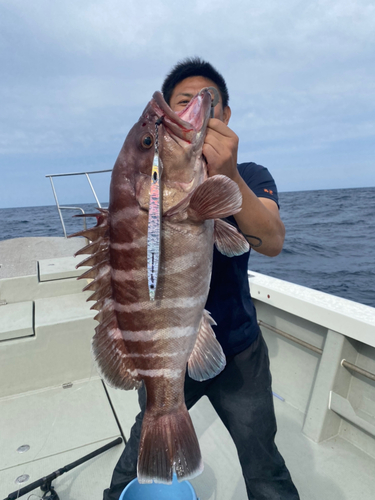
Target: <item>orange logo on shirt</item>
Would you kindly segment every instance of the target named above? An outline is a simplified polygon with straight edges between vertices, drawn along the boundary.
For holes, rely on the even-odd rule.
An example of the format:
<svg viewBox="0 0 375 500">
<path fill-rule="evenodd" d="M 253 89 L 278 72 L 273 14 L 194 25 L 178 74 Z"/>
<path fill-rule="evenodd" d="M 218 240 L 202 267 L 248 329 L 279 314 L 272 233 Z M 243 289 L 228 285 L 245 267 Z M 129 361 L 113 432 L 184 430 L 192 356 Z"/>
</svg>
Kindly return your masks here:
<svg viewBox="0 0 375 500">
<path fill-rule="evenodd" d="M 273 195 L 273 191 L 268 189 L 264 189 L 264 192 L 266 192 L 272 195 Z"/>
</svg>

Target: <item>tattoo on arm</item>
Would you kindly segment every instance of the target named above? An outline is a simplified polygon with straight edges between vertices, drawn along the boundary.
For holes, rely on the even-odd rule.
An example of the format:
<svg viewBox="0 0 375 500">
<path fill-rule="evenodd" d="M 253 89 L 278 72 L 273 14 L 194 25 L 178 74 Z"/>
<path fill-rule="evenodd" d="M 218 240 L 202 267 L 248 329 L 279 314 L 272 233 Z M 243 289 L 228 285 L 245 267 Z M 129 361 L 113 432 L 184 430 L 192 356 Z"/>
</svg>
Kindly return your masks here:
<svg viewBox="0 0 375 500">
<path fill-rule="evenodd" d="M 241 230 L 241 233 L 247 240 L 252 248 L 258 248 L 263 245 L 261 244 L 263 243 L 261 239 L 255 236 L 251 235 L 244 234 Z M 252 243 L 250 240 L 249 242 L 249 238 L 252 239 L 257 240 L 257 243 Z"/>
<path fill-rule="evenodd" d="M 263 244 L 262 240 L 258 237 L 251 235 L 246 234 L 242 232 L 238 226 L 237 226 L 231 221 L 227 218 L 225 218 L 221 219 L 234 227 L 236 227 L 237 231 L 239 232 L 245 237 L 252 248 L 259 248 Z M 249 240 L 249 238 L 257 241 L 255 242 L 257 243 L 251 243 Z"/>
</svg>

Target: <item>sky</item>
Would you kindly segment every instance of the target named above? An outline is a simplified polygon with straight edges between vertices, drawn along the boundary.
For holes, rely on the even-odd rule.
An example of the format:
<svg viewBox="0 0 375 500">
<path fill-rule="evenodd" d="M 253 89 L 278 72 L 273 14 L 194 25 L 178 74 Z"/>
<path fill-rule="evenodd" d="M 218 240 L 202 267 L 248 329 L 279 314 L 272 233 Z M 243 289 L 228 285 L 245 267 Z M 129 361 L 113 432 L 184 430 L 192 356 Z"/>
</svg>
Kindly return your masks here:
<svg viewBox="0 0 375 500">
<path fill-rule="evenodd" d="M 173 65 L 184 57 L 199 56 L 211 62 L 225 77 L 229 89 L 232 112 L 230 126 L 240 138 L 238 162 L 252 161 L 268 167 L 281 192 L 307 190 L 375 186 L 375 0 L 226 0 L 204 0 L 185 2 L 174 0 L 108 0 L 104 1 L 74 0 L 0 0 L 0 208 L 52 205 L 55 201 L 47 174 L 111 169 L 127 134 Z M 56 191 L 61 205 L 93 201 L 86 177 L 56 178 Z M 108 201 L 109 174 L 95 174 L 92 180 L 102 202 Z"/>
</svg>

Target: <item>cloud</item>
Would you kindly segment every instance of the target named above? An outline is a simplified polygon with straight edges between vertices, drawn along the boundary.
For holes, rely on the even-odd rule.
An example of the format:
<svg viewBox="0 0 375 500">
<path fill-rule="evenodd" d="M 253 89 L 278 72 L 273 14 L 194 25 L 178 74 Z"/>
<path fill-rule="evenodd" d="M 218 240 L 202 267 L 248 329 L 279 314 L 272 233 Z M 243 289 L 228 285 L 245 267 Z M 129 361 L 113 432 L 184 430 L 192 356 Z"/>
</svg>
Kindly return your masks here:
<svg viewBox="0 0 375 500">
<path fill-rule="evenodd" d="M 283 169 L 282 181 L 283 189 L 305 189 L 307 182 L 314 180 L 313 188 L 325 187 L 324 175 L 331 180 L 337 177 L 343 162 L 351 168 L 360 159 L 359 177 L 346 176 L 347 186 L 371 183 L 373 164 L 370 145 L 374 141 L 375 41 L 375 7 L 372 1 L 362 0 L 279 1 L 275 0 L 234 1 L 210 0 L 192 1 L 186 7 L 177 5 L 175 1 L 69 1 L 65 2 L 9 0 L 0 2 L 0 62 L 2 69 L 0 88 L 0 168 L 11 168 L 15 178 L 21 171 L 26 190 L 35 175 L 40 179 L 47 172 L 111 167 L 125 136 L 172 65 L 185 56 L 199 55 L 211 61 L 225 76 L 229 87 L 232 112 L 231 125 L 240 138 L 240 158 L 269 165 L 272 173 Z M 0 204 L 20 205 L 26 197 L 11 193 L 12 175 L 0 188 Z M 43 204 L 46 198 L 41 184 L 33 194 L 27 193 L 28 204 Z M 322 179 L 314 177 L 317 163 L 324 165 Z M 301 177 L 301 163 L 305 167 Z"/>
</svg>

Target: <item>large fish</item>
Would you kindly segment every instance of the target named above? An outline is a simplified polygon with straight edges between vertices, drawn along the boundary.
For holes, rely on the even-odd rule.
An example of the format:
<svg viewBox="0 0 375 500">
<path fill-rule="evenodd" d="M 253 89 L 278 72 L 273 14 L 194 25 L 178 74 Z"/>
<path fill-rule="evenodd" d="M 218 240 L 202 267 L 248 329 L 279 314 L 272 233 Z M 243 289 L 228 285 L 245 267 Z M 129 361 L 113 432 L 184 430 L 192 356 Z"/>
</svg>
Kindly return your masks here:
<svg viewBox="0 0 375 500">
<path fill-rule="evenodd" d="M 203 469 L 198 441 L 184 401 L 184 380 L 187 365 L 189 375 L 195 380 L 205 380 L 219 373 L 225 367 L 225 357 L 211 327 L 214 321 L 204 309 L 209 289 L 214 241 L 222 253 L 231 256 L 248 251 L 248 244 L 235 228 L 220 219 L 240 211 L 242 200 L 238 186 L 226 176 L 219 175 L 208 178 L 206 164 L 202 151 L 211 104 L 211 92 L 204 88 L 183 111 L 176 113 L 166 104 L 161 93 L 156 92 L 140 118 L 128 134 L 114 167 L 110 187 L 110 200 L 108 210 L 100 209 L 95 227 L 76 234 L 85 236 L 92 242 L 76 254 L 93 254 L 78 265 L 93 267 L 80 278 L 94 278 L 84 289 L 95 291 L 88 300 L 95 300 L 99 324 L 93 339 L 93 353 L 102 376 L 111 386 L 125 390 L 137 388 L 144 382 L 147 394 L 147 404 L 141 432 L 137 475 L 140 483 L 160 482 L 170 484 L 175 471 L 179 480 L 196 477 Z M 161 177 L 161 238 L 159 277 L 154 299 L 150 300 L 147 265 L 147 252 L 151 172 L 156 148 L 163 166 Z"/>
</svg>

